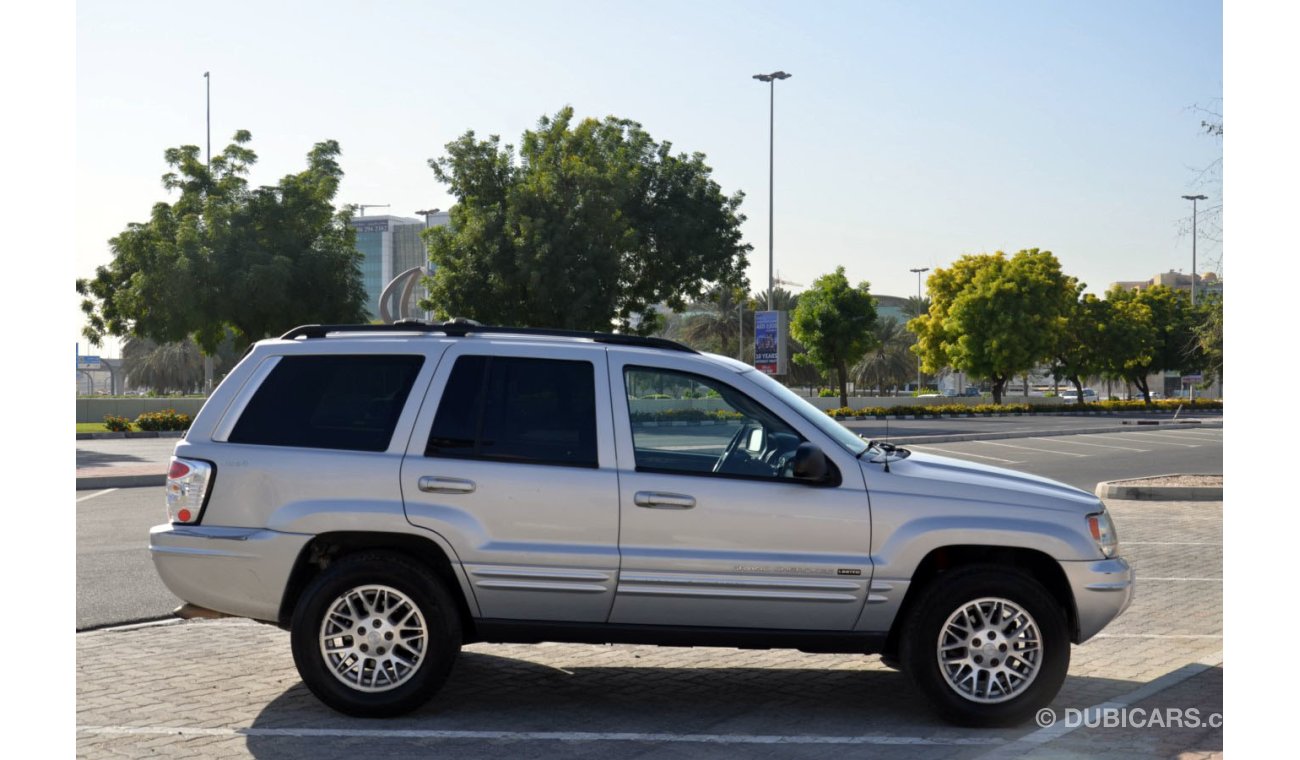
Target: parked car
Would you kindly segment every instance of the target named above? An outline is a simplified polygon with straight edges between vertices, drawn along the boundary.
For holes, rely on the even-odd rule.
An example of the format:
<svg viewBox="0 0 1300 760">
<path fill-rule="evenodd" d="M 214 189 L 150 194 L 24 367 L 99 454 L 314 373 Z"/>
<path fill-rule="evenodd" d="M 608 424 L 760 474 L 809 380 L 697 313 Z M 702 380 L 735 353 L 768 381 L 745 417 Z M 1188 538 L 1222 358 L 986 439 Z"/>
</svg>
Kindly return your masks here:
<svg viewBox="0 0 1300 760">
<path fill-rule="evenodd" d="M 293 658 L 304 683 L 325 705 L 354 716 L 391 716 L 417 708 L 440 690 L 463 643 L 576 642 L 775 648 L 878 655 L 904 672 L 940 715 L 956 723 L 1018 723 L 1052 701 L 1067 674 L 1071 644 L 1089 640 L 1129 605 L 1136 582 L 1107 511 L 1095 495 L 1041 478 L 863 440 L 778 382 L 745 364 L 660 339 L 453 323 L 299 328 L 256 344 L 213 393 L 175 449 L 166 484 L 168 522 L 150 530 L 150 551 L 163 582 L 194 611 L 248 617 L 288 629 Z"/>
<path fill-rule="evenodd" d="M 1066 403 L 1076 403 L 1080 399 L 1077 390 L 1070 390 L 1062 392 L 1060 399 Z M 1093 403 L 1097 401 L 1098 397 L 1096 391 L 1090 388 L 1083 389 L 1083 399 L 1084 403 Z"/>
</svg>

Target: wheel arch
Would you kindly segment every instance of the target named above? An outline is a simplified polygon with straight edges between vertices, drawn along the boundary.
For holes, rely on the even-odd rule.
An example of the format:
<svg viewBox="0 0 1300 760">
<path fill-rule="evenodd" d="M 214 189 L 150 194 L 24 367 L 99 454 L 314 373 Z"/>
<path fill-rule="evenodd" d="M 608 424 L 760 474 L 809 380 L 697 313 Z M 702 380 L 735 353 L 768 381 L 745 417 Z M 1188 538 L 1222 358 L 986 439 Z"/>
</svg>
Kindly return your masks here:
<svg viewBox="0 0 1300 760">
<path fill-rule="evenodd" d="M 465 644 L 474 640 L 474 622 L 477 610 L 466 590 L 466 585 L 458 563 L 453 560 L 438 542 L 428 537 L 406 533 L 359 531 L 336 531 L 319 534 L 303 547 L 290 574 L 280 606 L 277 623 L 282 628 L 289 629 L 296 605 L 303 592 L 315 577 L 334 561 L 345 556 L 363 552 L 383 551 L 394 552 L 429 568 L 445 585 L 456 602 L 461 619 Z"/>
<path fill-rule="evenodd" d="M 1022 547 L 975 545 L 950 545 L 932 549 L 918 564 L 899 609 L 891 625 L 884 647 L 884 655 L 897 657 L 902 630 L 916 602 L 928 587 L 949 571 L 976 564 L 1016 569 L 1025 573 L 1041 584 L 1060 605 L 1065 613 L 1071 640 L 1078 644 L 1080 637 L 1079 616 L 1074 596 L 1064 571 L 1056 560 L 1041 551 Z"/>
</svg>

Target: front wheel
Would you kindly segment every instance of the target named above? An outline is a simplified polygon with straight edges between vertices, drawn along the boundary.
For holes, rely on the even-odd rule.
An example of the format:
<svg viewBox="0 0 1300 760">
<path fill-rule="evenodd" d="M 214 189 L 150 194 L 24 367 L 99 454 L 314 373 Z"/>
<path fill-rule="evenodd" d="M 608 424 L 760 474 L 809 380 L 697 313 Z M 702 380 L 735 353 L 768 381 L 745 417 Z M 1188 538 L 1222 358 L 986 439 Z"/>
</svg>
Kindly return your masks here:
<svg viewBox="0 0 1300 760">
<path fill-rule="evenodd" d="M 906 672 L 943 718 L 962 725 L 1007 725 L 1021 722 L 1051 702 L 1064 682 L 1070 659 L 1070 643 L 1066 618 L 1060 604 L 1035 580 L 1014 570 L 984 566 L 956 570 L 941 576 L 925 590 L 913 608 L 903 632 L 900 655 Z"/>
<path fill-rule="evenodd" d="M 345 557 L 330 565 L 308 586 L 296 606 L 291 625 L 291 645 L 296 666 L 305 684 L 325 704 L 345 714 L 363 717 L 384 717 L 402 714 L 423 705 L 445 682 L 461 644 L 461 627 L 456 604 L 437 577 L 425 567 L 399 554 L 370 553 Z"/>
</svg>

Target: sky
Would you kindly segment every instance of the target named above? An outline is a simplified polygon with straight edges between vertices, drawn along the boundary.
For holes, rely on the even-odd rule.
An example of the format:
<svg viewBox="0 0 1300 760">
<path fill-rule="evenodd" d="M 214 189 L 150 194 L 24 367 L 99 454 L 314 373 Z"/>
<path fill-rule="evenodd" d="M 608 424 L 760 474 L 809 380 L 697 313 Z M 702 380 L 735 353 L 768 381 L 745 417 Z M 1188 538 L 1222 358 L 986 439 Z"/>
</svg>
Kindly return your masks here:
<svg viewBox="0 0 1300 760">
<path fill-rule="evenodd" d="M 769 200 L 774 202 L 774 260 L 780 278 L 805 286 L 842 264 L 852 282 L 867 280 L 875 294 L 911 295 L 918 289 L 913 267 L 945 267 L 963 254 L 1037 247 L 1055 252 L 1066 271 L 1100 293 L 1113 281 L 1146 279 L 1162 271 L 1191 268 L 1191 242 L 1186 230 L 1196 171 L 1222 155 L 1220 141 L 1202 134 L 1196 105 L 1216 105 L 1223 92 L 1221 3 L 1146 1 L 1089 3 L 979 2 L 448 3 L 444 2 L 312 3 L 80 3 L 76 10 L 76 275 L 84 278 L 112 258 L 106 241 L 169 196 L 160 184 L 166 147 L 205 144 L 205 70 L 212 73 L 212 149 L 219 152 L 237 129 L 250 129 L 260 160 L 250 179 L 260 185 L 301 169 L 314 142 L 338 139 L 345 176 L 337 203 L 391 204 L 372 212 L 402 215 L 455 202 L 426 165 L 467 129 L 513 143 L 540 118 L 570 104 L 579 116 L 631 118 L 677 150 L 703 153 L 724 193 L 743 191 L 753 290 L 767 286 Z M 751 76 L 780 69 L 794 76 L 775 85 L 775 162 L 769 167 L 769 87 Z M 1221 259 L 1217 244 L 1201 240 L 1198 271 Z"/>
</svg>

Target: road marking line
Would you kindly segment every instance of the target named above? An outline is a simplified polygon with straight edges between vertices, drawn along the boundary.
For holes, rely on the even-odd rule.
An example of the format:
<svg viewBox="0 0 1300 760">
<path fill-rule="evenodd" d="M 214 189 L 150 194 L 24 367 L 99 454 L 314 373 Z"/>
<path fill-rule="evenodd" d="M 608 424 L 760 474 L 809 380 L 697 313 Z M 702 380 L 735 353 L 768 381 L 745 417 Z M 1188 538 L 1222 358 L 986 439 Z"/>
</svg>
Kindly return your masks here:
<svg viewBox="0 0 1300 760">
<path fill-rule="evenodd" d="M 1020 461 L 1008 460 L 1000 458 L 975 454 L 967 452 L 959 452 L 937 447 L 926 445 L 917 445 L 909 444 L 907 448 L 930 450 L 945 453 L 960 457 L 966 456 L 992 460 L 1009 464 L 1020 464 L 1025 462 Z"/>
<path fill-rule="evenodd" d="M 1071 445 L 1081 445 L 1114 449 L 1121 449 L 1139 452 L 1146 452 L 1150 449 L 1143 449 L 1111 445 L 1089 443 L 1078 441 L 1060 440 L 1056 438 L 1048 439 L 1045 438 L 1031 437 L 1030 440 L 1037 440 L 1046 442 L 1065 443 Z"/>
<path fill-rule="evenodd" d="M 996 758 L 1017 758 L 1062 737 L 1095 720 L 1106 711 L 1125 708 L 1149 698 L 1211 669 L 1223 665 L 1222 651 L 1205 661 L 1188 664 L 1171 671 L 1136 689 L 1106 702 L 1087 707 L 1082 713 L 1092 718 L 1076 722 L 1056 719 L 1056 711 L 1050 708 L 1043 708 L 1051 711 L 1053 722 L 1012 742 L 1000 746 L 978 757 L 977 760 L 992 760 Z"/>
<path fill-rule="evenodd" d="M 1128 432 L 1123 434 L 1126 437 L 1143 436 L 1157 438 L 1157 442 L 1163 443 L 1167 445 L 1171 445 L 1194 448 L 1202 446 L 1204 444 L 1192 444 L 1180 443 L 1170 440 L 1170 436 L 1174 436 L 1177 434 L 1166 434 L 1139 432 Z M 1098 436 L 1102 438 L 1107 436 Z M 1137 442 L 1144 442 L 1140 440 Z"/>
<path fill-rule="evenodd" d="M 1179 542 L 1157 541 L 1125 541 L 1124 546 L 1143 545 L 1156 545 L 1199 546 L 1221 546 L 1221 542 Z"/>
<path fill-rule="evenodd" d="M 1005 447 L 1031 451 L 1038 453 L 1060 454 L 1061 455 L 1076 457 L 1088 457 L 1092 455 L 1069 452 L 1062 452 L 1049 449 L 1037 448 L 1020 446 L 992 441 L 986 441 L 980 440 L 971 442 Z"/>
<path fill-rule="evenodd" d="M 1179 430 L 1176 434 L 1171 431 L 1160 431 L 1190 437 L 1204 436 L 1203 440 L 1221 441 L 1223 438 L 1221 431 L 1217 435 L 1209 431 L 1197 430 Z"/>
<path fill-rule="evenodd" d="M 1223 582 L 1224 578 L 1219 577 L 1146 577 L 1139 576 L 1141 581 L 1181 582 Z"/>
<path fill-rule="evenodd" d="M 81 497 L 76 500 L 77 503 L 113 492 L 119 490 L 118 488 L 110 488 L 85 496 Z"/>
<path fill-rule="evenodd" d="M 464 730 L 271 728 L 244 727 L 236 728 L 207 728 L 180 726 L 113 726 L 77 725 L 77 733 L 109 735 L 153 735 L 239 737 L 337 737 L 349 738 L 461 740 L 476 739 L 505 741 L 626 742 L 732 744 L 892 745 L 941 746 L 988 746 L 1001 744 L 1004 740 L 991 737 L 919 737 L 878 735 L 844 736 L 801 735 L 688 734 L 611 732 L 468 731 Z"/>
<path fill-rule="evenodd" d="M 1092 638 L 1136 639 L 1222 639 L 1224 634 L 1110 634 L 1105 633 L 1098 634 Z"/>
</svg>

